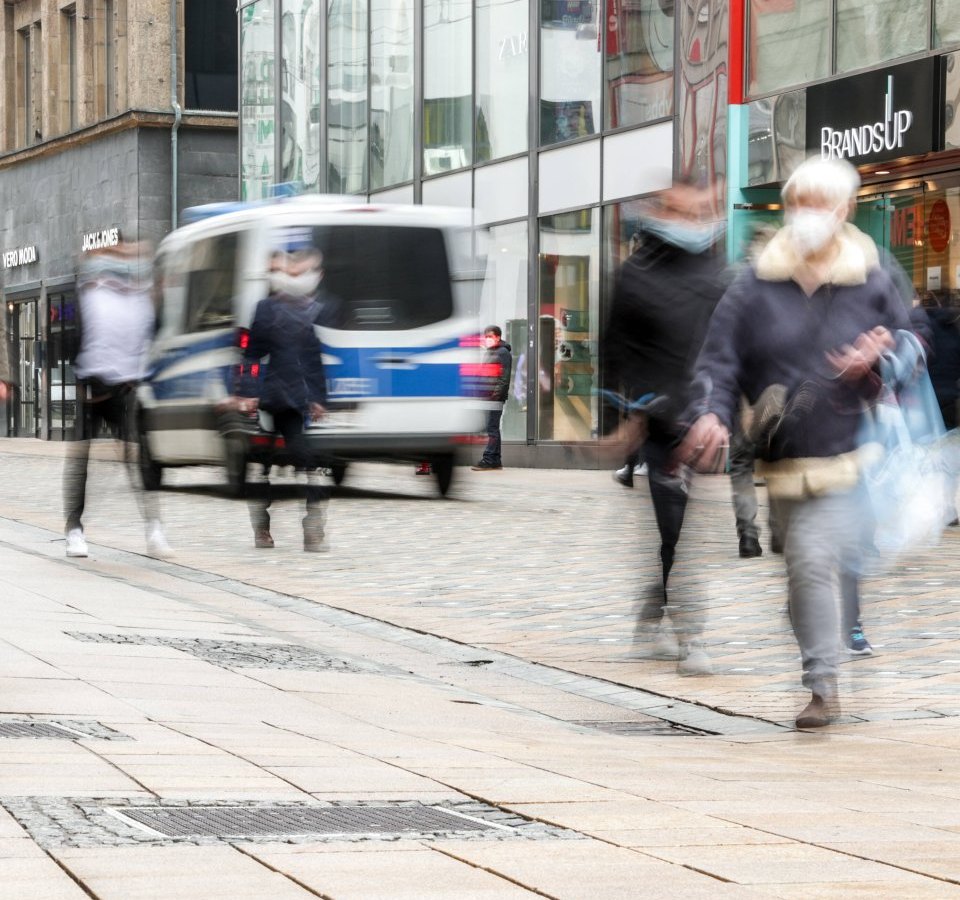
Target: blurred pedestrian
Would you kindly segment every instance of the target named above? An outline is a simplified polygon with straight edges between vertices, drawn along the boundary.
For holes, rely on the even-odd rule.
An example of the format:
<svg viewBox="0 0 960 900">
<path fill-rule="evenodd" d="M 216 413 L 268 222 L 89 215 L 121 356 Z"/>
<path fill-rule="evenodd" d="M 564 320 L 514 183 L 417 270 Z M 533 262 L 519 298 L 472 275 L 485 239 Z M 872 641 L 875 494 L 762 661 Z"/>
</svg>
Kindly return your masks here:
<svg viewBox="0 0 960 900">
<path fill-rule="evenodd" d="M 490 325 L 485 329 L 483 339 L 485 348 L 484 364 L 494 368 L 489 396 L 490 405 L 487 411 L 487 443 L 480 461 L 472 467 L 473 471 L 489 471 L 502 469 L 501 446 L 501 421 L 504 405 L 508 397 L 511 381 L 512 358 L 510 345 L 503 341 L 501 329 L 496 325 Z"/>
<path fill-rule="evenodd" d="M 889 276 L 881 267 L 874 243 L 846 221 L 856 182 L 855 172 L 847 162 L 812 159 L 800 165 L 782 188 L 787 223 L 765 247 L 754 265 L 740 275 L 717 308 L 697 365 L 693 399 L 686 418 L 693 423 L 679 448 L 677 459 L 698 468 L 710 468 L 719 448 L 728 444 L 742 394 L 754 405 L 757 452 L 783 538 L 788 580 L 790 620 L 801 651 L 804 686 L 811 692 L 811 699 L 795 720 L 798 728 L 826 726 L 838 709 L 837 678 L 839 622 L 837 584 L 844 560 L 859 554 L 858 457 L 857 439 L 863 405 L 877 397 L 881 384 L 875 368 L 882 353 L 893 345 L 892 330 L 910 328 L 906 309 Z"/>
<path fill-rule="evenodd" d="M 955 292 L 945 297 L 940 297 L 930 292 L 925 296 L 923 304 L 929 323 L 929 345 L 928 368 L 931 381 L 945 426 L 949 431 L 958 427 L 958 404 L 960 400 L 960 296 Z M 950 525 L 954 526 L 958 524 L 956 504 L 956 496 L 958 485 L 958 473 L 952 470 L 949 474 Z"/>
<path fill-rule="evenodd" d="M 274 432 L 283 438 L 285 453 L 297 472 L 297 477 L 305 481 L 305 515 L 302 521 L 304 551 L 317 552 L 325 549 L 326 502 L 329 497 L 303 430 L 312 421 L 324 418 L 327 399 L 321 344 L 316 329 L 338 304 L 319 289 L 324 275 L 322 253 L 314 246 L 309 230 L 292 229 L 281 234 L 270 262 L 269 295 L 256 306 L 240 370 L 234 404 L 245 414 L 261 409 L 272 417 Z M 248 486 L 248 504 L 256 549 L 274 548 L 274 541 L 270 529 L 270 509 L 273 499 L 269 461 Z"/>
<path fill-rule="evenodd" d="M 11 394 L 11 390 L 15 382 L 10 363 L 9 347 L 7 338 L 6 313 L 4 307 L 0 307 L 0 401 L 6 401 Z"/>
<path fill-rule="evenodd" d="M 77 440 L 69 446 L 64 472 L 66 554 L 69 558 L 89 556 L 82 521 L 85 505 L 90 443 L 106 428 L 120 441 L 146 524 L 147 554 L 163 557 L 173 554 L 162 529 L 156 492 L 147 489 L 137 475 L 136 388 L 144 373 L 146 354 L 157 324 L 149 246 L 141 243 L 124 242 L 85 256 L 77 276 L 79 349 L 73 366 L 77 382 Z"/>
<path fill-rule="evenodd" d="M 685 604 L 668 603 L 668 579 L 673 568 L 688 500 L 689 479 L 673 465 L 673 455 L 682 433 L 679 418 L 687 402 L 693 366 L 711 315 L 724 290 L 724 261 L 716 252 L 724 228 L 719 216 L 717 187 L 678 182 L 649 201 L 641 217 L 641 240 L 618 273 L 604 340 L 605 388 L 632 403 L 650 395 L 642 410 L 646 425 L 642 449 L 660 541 L 661 574 L 641 599 L 637 633 L 640 638 L 654 637 L 656 657 L 679 659 L 678 672 L 684 675 L 708 674 L 713 670 L 703 645 L 703 599 L 685 595 Z"/>
</svg>

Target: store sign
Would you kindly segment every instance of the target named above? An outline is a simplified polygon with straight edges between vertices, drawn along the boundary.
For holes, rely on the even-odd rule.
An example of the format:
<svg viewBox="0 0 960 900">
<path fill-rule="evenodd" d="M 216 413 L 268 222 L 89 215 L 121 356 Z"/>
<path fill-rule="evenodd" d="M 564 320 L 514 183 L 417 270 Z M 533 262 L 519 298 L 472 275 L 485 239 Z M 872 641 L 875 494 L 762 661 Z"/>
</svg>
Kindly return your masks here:
<svg viewBox="0 0 960 900">
<path fill-rule="evenodd" d="M 845 159 L 857 165 L 942 150 L 943 138 L 942 108 L 943 78 L 938 58 L 930 58 L 811 87 L 806 90 L 806 148 L 826 159 Z"/>
<path fill-rule="evenodd" d="M 85 253 L 105 248 L 117 246 L 120 242 L 120 233 L 119 228 L 113 228 L 86 233 L 82 235 L 81 248 L 81 252 Z"/>
<path fill-rule="evenodd" d="M 11 250 L 4 251 L 1 256 L 4 270 L 30 264 L 36 263 L 38 258 L 37 248 L 35 245 L 31 245 Z"/>
</svg>

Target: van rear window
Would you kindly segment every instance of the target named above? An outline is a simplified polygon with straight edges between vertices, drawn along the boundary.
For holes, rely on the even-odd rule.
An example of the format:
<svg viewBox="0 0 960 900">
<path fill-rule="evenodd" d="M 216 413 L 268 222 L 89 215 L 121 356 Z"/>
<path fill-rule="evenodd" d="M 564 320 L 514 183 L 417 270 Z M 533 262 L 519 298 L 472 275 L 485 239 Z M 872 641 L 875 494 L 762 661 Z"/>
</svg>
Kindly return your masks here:
<svg viewBox="0 0 960 900">
<path fill-rule="evenodd" d="M 403 330 L 421 327 L 449 318 L 453 312 L 453 302 L 443 233 L 440 229 L 369 225 L 338 226 L 318 226 L 313 232 L 315 242 L 324 254 L 324 288 L 342 301 L 338 321 L 330 325 L 347 330 Z"/>
</svg>

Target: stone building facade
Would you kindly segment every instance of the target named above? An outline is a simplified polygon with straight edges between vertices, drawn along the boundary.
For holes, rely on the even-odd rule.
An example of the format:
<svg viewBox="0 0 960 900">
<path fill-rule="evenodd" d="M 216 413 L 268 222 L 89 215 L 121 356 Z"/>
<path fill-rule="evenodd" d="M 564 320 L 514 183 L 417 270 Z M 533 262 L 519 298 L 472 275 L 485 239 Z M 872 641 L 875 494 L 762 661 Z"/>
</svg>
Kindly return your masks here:
<svg viewBox="0 0 960 900">
<path fill-rule="evenodd" d="M 0 225 L 0 273 L 6 329 L 18 375 L 17 389 L 0 418 L 0 434 L 59 439 L 72 437 L 75 408 L 70 356 L 75 337 L 74 273 L 81 254 L 97 243 L 96 234 L 157 242 L 172 228 L 181 209 L 201 203 L 237 198 L 237 21 L 234 0 L 204 0 L 203 4 L 172 0 L 8 0 L 0 6 Z"/>
</svg>

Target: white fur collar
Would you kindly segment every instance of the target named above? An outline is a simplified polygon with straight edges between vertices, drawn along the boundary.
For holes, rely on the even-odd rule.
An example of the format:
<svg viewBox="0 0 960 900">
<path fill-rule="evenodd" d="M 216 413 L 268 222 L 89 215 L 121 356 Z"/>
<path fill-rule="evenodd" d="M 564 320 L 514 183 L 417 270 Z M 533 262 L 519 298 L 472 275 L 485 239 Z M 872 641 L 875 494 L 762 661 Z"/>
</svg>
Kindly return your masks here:
<svg viewBox="0 0 960 900">
<path fill-rule="evenodd" d="M 832 264 L 827 280 L 831 284 L 841 286 L 864 284 L 869 270 L 879 265 L 879 255 L 873 240 L 850 223 L 845 223 L 839 235 L 840 252 Z M 759 279 L 769 281 L 785 281 L 793 279 L 801 262 L 790 238 L 790 225 L 785 225 L 773 237 L 762 251 L 756 263 L 756 272 Z"/>
</svg>

